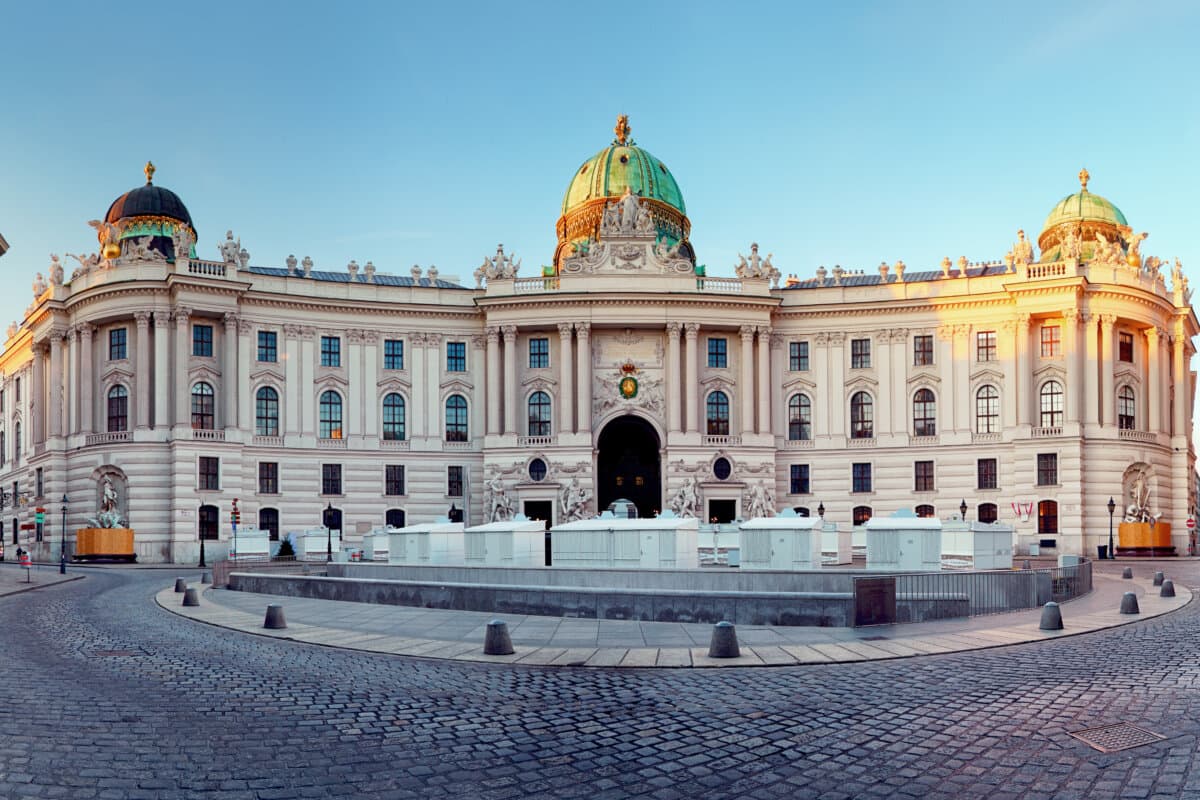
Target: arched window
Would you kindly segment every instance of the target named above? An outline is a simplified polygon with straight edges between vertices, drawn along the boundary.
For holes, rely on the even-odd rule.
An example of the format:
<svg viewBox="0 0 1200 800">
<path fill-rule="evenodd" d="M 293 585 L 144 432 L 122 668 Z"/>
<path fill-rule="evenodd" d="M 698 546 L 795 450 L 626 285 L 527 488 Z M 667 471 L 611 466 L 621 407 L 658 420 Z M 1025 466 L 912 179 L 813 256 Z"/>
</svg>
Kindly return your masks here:
<svg viewBox="0 0 1200 800">
<path fill-rule="evenodd" d="M 1039 534 L 1058 534 L 1058 520 L 1057 505 L 1056 501 L 1050 500 L 1044 500 L 1039 502 L 1038 507 L 1038 530 Z"/>
<path fill-rule="evenodd" d="M 271 508 L 261 508 L 258 513 L 258 526 L 260 530 L 265 530 L 269 532 L 269 541 L 277 541 L 279 538 L 279 513 L 277 509 Z"/>
<path fill-rule="evenodd" d="M 913 416 L 914 436 L 921 437 L 936 436 L 936 402 L 933 392 L 928 389 L 920 389 L 915 394 L 913 400 Z"/>
<path fill-rule="evenodd" d="M 915 513 L 918 518 L 934 518 L 936 515 L 936 511 L 934 505 L 925 504 L 915 506 Z"/>
<path fill-rule="evenodd" d="M 397 393 L 390 393 L 383 399 L 383 439 L 390 441 L 403 441 L 406 437 L 406 410 L 404 397 Z"/>
<path fill-rule="evenodd" d="M 1118 417 L 1119 429 L 1126 430 L 1133 430 L 1135 427 L 1135 397 L 1134 390 L 1129 386 L 1123 386 L 1118 393 Z"/>
<path fill-rule="evenodd" d="M 872 511 L 871 507 L 865 506 L 855 506 L 852 511 L 852 525 L 864 525 L 872 516 Z"/>
<path fill-rule="evenodd" d="M 319 439 L 343 439 L 342 420 L 342 399 L 338 393 L 329 389 L 321 394 L 319 404 Z"/>
<path fill-rule="evenodd" d="M 722 436 L 729 435 L 729 403 L 727 395 L 721 391 L 714 391 L 708 396 L 706 406 L 707 434 L 711 436 Z"/>
<path fill-rule="evenodd" d="M 445 413 L 446 419 L 445 438 L 446 442 L 468 442 L 468 412 L 467 401 L 460 395 L 454 394 L 446 399 Z"/>
<path fill-rule="evenodd" d="M 215 399 L 213 387 L 209 384 L 204 382 L 199 382 L 192 387 L 192 428 L 202 430 L 213 430 L 215 425 L 214 410 Z"/>
<path fill-rule="evenodd" d="M 1063 422 L 1063 393 L 1061 385 L 1056 381 L 1045 382 L 1040 391 L 1040 427 L 1060 427 Z"/>
<path fill-rule="evenodd" d="M 273 388 L 264 386 L 259 389 L 256 394 L 256 435 L 263 436 L 279 436 L 279 399 L 277 391 Z"/>
<path fill-rule="evenodd" d="M 999 413 L 999 394 L 997 389 L 989 384 L 979 388 L 976 395 L 976 432 L 982 434 L 1000 432 Z"/>
<path fill-rule="evenodd" d="M 551 435 L 551 402 L 550 397 L 545 391 L 538 391 L 530 395 L 528 402 L 528 436 L 547 437 Z"/>
<path fill-rule="evenodd" d="M 996 504 L 992 503 L 982 503 L 977 508 L 977 518 L 980 523 L 995 523 L 998 518 L 998 508 Z"/>
<path fill-rule="evenodd" d="M 810 517 L 810 509 L 807 507 L 793 507 L 793 510 L 797 516 L 806 518 Z"/>
<path fill-rule="evenodd" d="M 850 405 L 851 415 L 851 438 L 858 439 L 868 439 L 874 437 L 873 422 L 873 400 L 867 392 L 857 392 L 852 396 Z"/>
<path fill-rule="evenodd" d="M 406 520 L 405 510 L 393 508 L 386 511 L 385 516 L 385 525 L 389 527 L 398 528 L 403 528 L 406 524 Z"/>
<path fill-rule="evenodd" d="M 811 402 L 806 394 L 795 394 L 788 401 L 788 439 L 793 441 L 808 440 L 812 439 L 812 415 Z"/>
<path fill-rule="evenodd" d="M 107 397 L 107 432 L 123 432 L 128 430 L 128 390 L 122 385 L 115 385 L 109 391 Z"/>
<path fill-rule="evenodd" d="M 0 430 L 0 467 L 4 466 L 7 457 L 5 433 Z"/>
<path fill-rule="evenodd" d="M 14 446 L 13 457 L 14 465 L 18 465 L 21 457 L 22 440 L 21 433 L 22 433 L 21 424 L 18 422 L 14 424 Z"/>
</svg>

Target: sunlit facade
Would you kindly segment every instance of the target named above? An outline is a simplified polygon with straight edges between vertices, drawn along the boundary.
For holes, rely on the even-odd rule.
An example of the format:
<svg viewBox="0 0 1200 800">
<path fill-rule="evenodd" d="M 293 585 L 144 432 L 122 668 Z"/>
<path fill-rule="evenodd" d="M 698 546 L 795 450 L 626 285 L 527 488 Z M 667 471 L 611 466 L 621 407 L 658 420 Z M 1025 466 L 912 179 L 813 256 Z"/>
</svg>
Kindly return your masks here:
<svg viewBox="0 0 1200 800">
<path fill-rule="evenodd" d="M 261 266 L 229 235 L 213 260 L 197 257 L 193 222 L 179 197 L 151 182 L 120 197 L 97 227 L 101 252 L 68 275 L 56 261 L 0 359 L 0 480 L 30 502 L 3 510 L 5 542 L 37 540 L 33 508 L 49 508 L 42 548 L 59 541 L 60 497 L 70 497 L 68 532 L 95 511 L 102 477 L 117 484 L 141 561 L 193 561 L 200 536 L 228 539 L 231 500 L 238 497 L 244 524 L 280 532 L 320 527 L 328 510 L 349 541 L 376 526 L 431 521 L 454 510 L 476 525 L 495 513 L 497 493 L 529 517 L 553 521 L 627 497 L 646 516 L 680 504 L 694 490 L 698 516 L 720 522 L 748 515 L 754 495 L 847 525 L 903 508 L 943 518 L 958 514 L 1015 524 L 1019 547 L 1037 542 L 1057 553 L 1091 553 L 1108 539 L 1110 495 L 1122 509 L 1134 474 L 1150 482 L 1151 507 L 1172 524 L 1177 552 L 1186 553 L 1195 459 L 1191 441 L 1194 378 L 1190 367 L 1197 322 L 1182 273 L 1138 252 L 1141 241 L 1115 206 L 1083 187 L 1055 206 L 1034 246 L 1021 235 L 1007 256 L 989 263 L 943 262 L 930 270 L 883 264 L 873 274 L 819 268 L 814 278 L 784 278 L 755 245 L 726 278 L 698 265 L 681 192 L 664 164 L 633 143 L 623 119 L 612 144 L 582 164 L 569 183 L 551 266 L 530 270 L 499 249 L 465 282 L 415 268 L 403 276 L 381 273 L 370 263 L 328 271 L 291 256 L 280 266 Z"/>
</svg>

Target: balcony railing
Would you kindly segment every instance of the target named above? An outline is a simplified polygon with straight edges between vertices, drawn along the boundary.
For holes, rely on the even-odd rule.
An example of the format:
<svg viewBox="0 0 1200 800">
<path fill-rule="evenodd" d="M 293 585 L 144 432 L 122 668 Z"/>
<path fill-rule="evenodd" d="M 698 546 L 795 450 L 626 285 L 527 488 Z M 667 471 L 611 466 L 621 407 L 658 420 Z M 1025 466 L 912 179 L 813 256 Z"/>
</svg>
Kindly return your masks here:
<svg viewBox="0 0 1200 800">
<path fill-rule="evenodd" d="M 380 444 L 382 449 L 401 450 L 406 450 L 410 449 L 410 442 L 406 439 L 381 439 Z"/>
<path fill-rule="evenodd" d="M 254 446 L 271 446 L 276 447 L 283 446 L 284 442 L 284 438 L 280 436 L 254 435 L 252 442 Z"/>
<path fill-rule="evenodd" d="M 996 443 L 1000 442 L 1002 437 L 1000 433 L 974 433 L 972 436 L 972 442 L 977 444 L 984 443 Z"/>
<path fill-rule="evenodd" d="M 743 287 L 741 280 L 734 278 L 706 278 L 697 278 L 697 290 L 704 292 L 742 293 Z"/>
<path fill-rule="evenodd" d="M 92 434 L 87 435 L 85 445 L 89 446 L 120 442 L 125 442 L 132 441 L 132 433 L 129 431 L 121 431 L 119 432 L 111 432 Z"/>
<path fill-rule="evenodd" d="M 188 273 L 190 274 L 224 278 L 226 275 L 226 265 L 221 262 L 198 260 L 188 260 Z"/>
<path fill-rule="evenodd" d="M 1119 439 L 1123 440 L 1152 443 L 1156 441 L 1156 436 L 1153 432 L 1129 429 L 1120 429 L 1118 433 Z"/>
<path fill-rule="evenodd" d="M 554 445 L 556 437 L 552 436 L 518 436 L 517 443 L 519 447 L 541 447 Z"/>
<path fill-rule="evenodd" d="M 914 436 L 910 437 L 909 442 L 910 446 L 936 446 L 939 441 L 938 436 L 935 435 L 931 436 Z"/>
<path fill-rule="evenodd" d="M 464 451 L 473 449 L 471 441 L 443 441 L 443 450 Z"/>
<path fill-rule="evenodd" d="M 876 438 L 872 437 L 868 438 L 853 438 L 847 439 L 847 448 L 870 448 L 876 446 Z"/>
<path fill-rule="evenodd" d="M 322 438 L 317 440 L 318 449 L 347 449 L 347 440 L 343 438 Z"/>
<path fill-rule="evenodd" d="M 1032 430 L 1032 438 L 1045 438 L 1058 437 L 1062 435 L 1063 431 L 1062 427 L 1034 427 Z"/>
<path fill-rule="evenodd" d="M 788 439 L 784 441 L 784 449 L 812 449 L 815 445 L 814 440 L 810 439 L 802 439 L 796 440 Z"/>
<path fill-rule="evenodd" d="M 741 437 L 737 435 L 706 435 L 702 438 L 705 446 L 741 446 Z"/>
<path fill-rule="evenodd" d="M 1028 265 L 1028 277 L 1033 278 L 1064 277 L 1068 275 L 1066 262 L 1056 262 L 1058 263 L 1036 264 Z"/>
<path fill-rule="evenodd" d="M 513 282 L 513 294 L 532 294 L 558 291 L 560 287 L 560 278 L 556 276 L 554 277 L 524 278 L 515 279 Z"/>
<path fill-rule="evenodd" d="M 225 441 L 225 430 L 193 429 L 192 434 L 193 440 L 210 441 Z"/>
</svg>

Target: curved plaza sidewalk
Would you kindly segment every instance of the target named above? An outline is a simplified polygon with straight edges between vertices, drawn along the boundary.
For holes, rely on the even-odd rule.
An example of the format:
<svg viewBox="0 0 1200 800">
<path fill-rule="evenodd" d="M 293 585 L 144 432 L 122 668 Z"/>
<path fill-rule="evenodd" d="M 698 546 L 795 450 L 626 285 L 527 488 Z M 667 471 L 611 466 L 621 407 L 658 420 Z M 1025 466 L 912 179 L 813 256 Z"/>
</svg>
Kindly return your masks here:
<svg viewBox="0 0 1200 800">
<path fill-rule="evenodd" d="M 1096 570 L 1093 593 L 1061 605 L 1065 630 L 1053 632 L 1039 630 L 1040 609 L 948 621 L 856 628 L 737 626 L 741 655 L 731 659 L 711 659 L 707 654 L 713 626 L 699 624 L 542 617 L 431 609 L 285 597 L 202 587 L 199 607 L 184 607 L 171 579 L 155 597 L 160 607 L 192 620 L 248 633 L 346 649 L 428 658 L 545 666 L 623 667 L 737 667 L 869 661 L 973 650 L 1076 635 L 1136 622 L 1182 608 L 1194 598 L 1191 590 L 1176 581 L 1176 598 L 1161 598 L 1151 579 L 1155 570 L 1163 570 L 1169 579 L 1181 560 L 1119 563 L 1115 567 L 1133 566 L 1133 580 Z M 507 622 L 516 653 L 508 656 L 483 655 L 486 624 L 495 618 Z M 268 604 L 282 604 L 289 627 L 278 631 L 262 628 Z M 1138 594 L 1140 615 L 1120 615 L 1121 596 L 1129 590 Z M 179 571 L 191 585 L 199 587 L 199 572 Z"/>
</svg>

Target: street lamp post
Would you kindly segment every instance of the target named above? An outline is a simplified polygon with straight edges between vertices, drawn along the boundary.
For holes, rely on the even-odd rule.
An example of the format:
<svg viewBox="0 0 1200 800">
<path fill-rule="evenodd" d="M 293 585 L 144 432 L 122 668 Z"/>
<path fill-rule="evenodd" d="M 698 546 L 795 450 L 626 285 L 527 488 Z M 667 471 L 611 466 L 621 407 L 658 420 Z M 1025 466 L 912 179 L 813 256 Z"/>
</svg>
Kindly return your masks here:
<svg viewBox="0 0 1200 800">
<path fill-rule="evenodd" d="M 68 504 L 68 498 L 65 493 L 62 498 L 62 525 L 61 538 L 60 561 L 60 574 L 66 575 L 66 561 L 65 544 L 67 529 L 66 524 Z"/>
<path fill-rule="evenodd" d="M 202 516 L 205 503 L 202 497 L 202 504 L 198 512 L 198 526 L 200 541 L 200 555 L 198 567 L 203 568 L 207 567 L 205 552 L 205 539 Z"/>
<path fill-rule="evenodd" d="M 964 498 L 961 502 L 959 507 L 960 513 L 960 519 L 965 522 L 966 520 L 966 514 L 968 508 Z"/>
<path fill-rule="evenodd" d="M 1108 558 L 1115 560 L 1115 552 L 1113 534 L 1113 517 L 1116 505 L 1114 499 L 1110 496 L 1107 506 L 1110 518 L 1109 544 L 1108 547 Z"/>
<path fill-rule="evenodd" d="M 327 563 L 332 562 L 331 537 L 331 526 L 332 504 L 329 502 L 325 511 L 325 525 L 327 532 Z"/>
<path fill-rule="evenodd" d="M 823 518 L 825 512 L 825 508 L 822 501 L 820 501 L 817 510 L 818 516 Z"/>
</svg>

